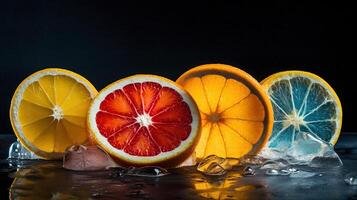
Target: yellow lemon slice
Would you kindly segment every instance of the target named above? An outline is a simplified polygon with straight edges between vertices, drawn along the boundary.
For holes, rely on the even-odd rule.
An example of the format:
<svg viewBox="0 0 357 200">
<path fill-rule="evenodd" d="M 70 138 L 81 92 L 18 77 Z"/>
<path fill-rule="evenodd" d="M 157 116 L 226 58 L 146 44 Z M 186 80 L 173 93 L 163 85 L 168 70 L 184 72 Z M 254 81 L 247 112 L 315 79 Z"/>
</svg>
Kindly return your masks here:
<svg viewBox="0 0 357 200">
<path fill-rule="evenodd" d="M 42 158 L 49 159 L 56 159 L 61 157 L 66 148 L 74 144 L 80 144 L 85 143 L 88 139 L 88 133 L 86 129 L 86 121 L 87 113 L 91 100 L 96 96 L 97 91 L 91 83 L 83 77 L 73 72 L 63 69 L 52 68 L 39 71 L 31 75 L 21 82 L 17 88 L 12 98 L 10 109 L 10 118 L 13 129 L 17 137 L 26 148 Z"/>
</svg>

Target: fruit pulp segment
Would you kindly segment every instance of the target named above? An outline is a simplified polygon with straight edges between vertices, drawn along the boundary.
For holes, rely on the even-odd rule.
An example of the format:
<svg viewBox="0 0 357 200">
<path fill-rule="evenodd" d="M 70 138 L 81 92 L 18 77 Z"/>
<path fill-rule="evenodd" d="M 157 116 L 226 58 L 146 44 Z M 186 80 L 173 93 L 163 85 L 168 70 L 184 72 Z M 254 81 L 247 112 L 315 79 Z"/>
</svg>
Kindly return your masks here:
<svg viewBox="0 0 357 200">
<path fill-rule="evenodd" d="M 209 148 L 206 148 L 205 153 L 207 155 L 216 155 L 220 157 L 226 157 L 227 154 L 226 153 L 225 141 L 223 139 L 222 134 L 219 129 L 219 127 L 217 123 L 213 123 L 211 129 L 207 142 L 207 147 Z"/>
<path fill-rule="evenodd" d="M 85 130 L 86 118 L 86 113 L 91 100 L 91 96 L 87 88 L 69 76 L 61 75 L 47 75 L 40 78 L 36 81 L 30 84 L 25 90 L 22 97 L 19 108 L 19 119 L 23 133 L 26 139 L 42 151 L 47 152 L 63 152 L 66 148 L 74 143 L 79 144 L 83 143 L 87 138 L 87 134 Z M 55 111 L 58 116 L 55 117 Z"/>
<path fill-rule="evenodd" d="M 216 75 L 206 75 L 201 78 L 204 87 L 203 88 L 204 90 L 202 91 L 206 91 L 207 101 L 210 108 L 211 113 L 214 112 L 216 112 L 217 108 L 221 95 L 223 89 L 226 83 L 226 78 L 222 77 L 224 76 Z"/>
<path fill-rule="evenodd" d="M 218 155 L 224 157 L 228 156 L 233 157 L 240 157 L 248 152 L 253 148 L 252 144 L 256 144 L 262 136 L 264 129 L 265 109 L 260 99 L 244 84 L 238 80 L 214 74 L 209 74 L 198 77 L 191 77 L 183 82 L 184 88 L 191 94 L 198 105 L 200 111 L 202 123 L 201 138 L 196 148 L 196 157 L 202 158 L 212 154 Z"/>
<path fill-rule="evenodd" d="M 179 93 L 172 88 L 167 87 L 163 87 L 159 84 L 154 82 L 145 82 L 141 83 L 134 83 L 126 85 L 122 89 L 118 89 L 107 95 L 100 105 L 100 110 L 96 115 L 96 121 L 99 132 L 105 137 L 112 146 L 131 155 L 142 156 L 155 156 L 162 152 L 168 152 L 178 147 L 182 141 L 187 139 L 191 131 L 192 118 L 190 109 L 188 105 L 183 99 Z"/>
</svg>

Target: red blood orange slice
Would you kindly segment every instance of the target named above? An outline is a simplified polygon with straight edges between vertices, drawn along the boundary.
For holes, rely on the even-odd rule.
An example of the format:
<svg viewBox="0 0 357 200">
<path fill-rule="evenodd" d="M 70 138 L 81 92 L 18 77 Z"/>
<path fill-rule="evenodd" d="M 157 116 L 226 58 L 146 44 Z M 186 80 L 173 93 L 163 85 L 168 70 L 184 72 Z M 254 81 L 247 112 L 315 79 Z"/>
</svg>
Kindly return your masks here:
<svg viewBox="0 0 357 200">
<path fill-rule="evenodd" d="M 185 160 L 193 151 L 195 146 L 199 139 L 200 127 L 200 118 L 197 106 L 193 99 L 187 92 L 174 82 L 165 78 L 152 75 L 135 75 L 117 81 L 104 88 L 96 97 L 93 101 L 90 107 L 88 117 L 89 128 L 98 144 L 119 161 L 123 164 L 132 165 L 149 165 L 174 166 Z"/>
</svg>

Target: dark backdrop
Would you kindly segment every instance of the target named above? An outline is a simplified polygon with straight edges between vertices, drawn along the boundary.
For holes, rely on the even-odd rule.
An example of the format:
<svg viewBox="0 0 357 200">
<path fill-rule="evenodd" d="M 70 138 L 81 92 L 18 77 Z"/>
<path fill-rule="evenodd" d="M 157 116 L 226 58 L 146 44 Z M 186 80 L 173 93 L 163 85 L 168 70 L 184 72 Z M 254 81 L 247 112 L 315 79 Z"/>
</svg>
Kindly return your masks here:
<svg viewBox="0 0 357 200">
<path fill-rule="evenodd" d="M 356 25 L 352 21 L 352 5 L 320 3 L 299 4 L 272 2 L 261 4 L 254 1 L 250 3 L 222 4 L 217 3 L 175 4 L 133 3 L 98 1 L 52 1 L 47 0 L 27 1 L 8 0 L 0 2 L 0 94 L 1 98 L 0 111 L 0 133 L 11 133 L 11 128 L 8 117 L 9 104 L 13 92 L 22 79 L 37 70 L 47 67 L 63 67 L 74 71 L 88 78 L 99 90 L 109 83 L 126 76 L 138 73 L 152 73 L 168 77 L 175 80 L 181 73 L 194 66 L 207 63 L 224 63 L 237 66 L 251 74 L 259 81 L 271 74 L 279 71 L 293 69 L 305 70 L 318 74 L 332 85 L 341 99 L 344 109 L 343 131 L 356 131 L 353 122 L 356 110 L 354 95 L 357 91 L 353 69 L 352 52 L 347 50 L 352 42 L 351 28 Z"/>
</svg>

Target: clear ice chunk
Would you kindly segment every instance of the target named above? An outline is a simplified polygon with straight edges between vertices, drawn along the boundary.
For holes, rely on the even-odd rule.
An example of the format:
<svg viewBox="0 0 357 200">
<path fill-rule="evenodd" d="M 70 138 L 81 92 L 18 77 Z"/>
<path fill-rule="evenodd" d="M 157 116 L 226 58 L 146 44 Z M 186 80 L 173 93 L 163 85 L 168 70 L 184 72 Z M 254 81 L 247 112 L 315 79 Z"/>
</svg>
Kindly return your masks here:
<svg viewBox="0 0 357 200">
<path fill-rule="evenodd" d="M 315 137 L 311 134 L 306 132 L 297 132 L 296 134 L 296 138 L 292 145 L 287 151 L 287 155 L 298 161 L 303 162 L 309 162 L 315 157 L 319 156 L 323 156 L 324 152 L 328 151 L 331 148 L 329 144 Z"/>
<path fill-rule="evenodd" d="M 357 173 L 353 172 L 354 173 L 350 173 L 346 174 L 345 178 L 344 179 L 345 183 L 349 185 L 356 186 L 357 184 Z"/>
<path fill-rule="evenodd" d="M 297 132 L 295 136 L 295 140 L 290 148 L 284 149 L 274 149 L 267 147 L 262 151 L 259 155 L 267 159 L 274 160 L 285 159 L 289 164 L 298 165 L 309 165 L 310 167 L 321 168 L 330 168 L 339 167 L 343 165 L 342 161 L 334 150 L 333 145 L 330 144 L 322 140 L 310 133 L 304 132 Z"/>
<path fill-rule="evenodd" d="M 210 163 L 204 172 L 204 174 L 214 176 L 219 176 L 223 175 L 227 173 L 227 171 L 224 167 L 219 164 L 215 162 L 211 163 Z"/>
<path fill-rule="evenodd" d="M 215 155 L 209 155 L 198 164 L 197 169 L 199 171 L 206 175 L 220 176 L 226 174 L 226 169 L 222 166 L 225 161 L 225 159 L 217 156 Z"/>
<path fill-rule="evenodd" d="M 212 155 L 208 156 L 200 162 L 199 163 L 196 169 L 206 175 L 213 176 L 221 176 L 226 174 L 227 172 L 227 170 L 229 170 L 234 166 L 239 164 L 240 162 L 240 160 L 235 158 L 223 158 L 215 155 Z"/>
<path fill-rule="evenodd" d="M 322 155 L 324 156 L 318 156 L 313 158 L 309 164 L 310 167 L 317 168 L 333 168 L 342 167 L 343 165 L 343 164 L 337 153 L 332 150 L 330 150 L 334 148 L 331 148 Z"/>
<path fill-rule="evenodd" d="M 87 171 L 106 170 L 113 167 L 117 167 L 118 166 L 108 154 L 103 150 L 97 146 L 88 146 L 78 145 L 74 145 L 70 147 L 69 147 L 66 152 L 63 158 L 63 168 L 71 170 L 80 171 Z"/>
<path fill-rule="evenodd" d="M 33 153 L 27 150 L 26 148 L 22 146 L 20 142 L 18 140 L 11 144 L 11 145 L 9 149 L 8 159 L 10 159 L 17 160 L 15 159 L 22 160 L 28 160 L 37 159 L 41 159 L 41 158 L 37 156 Z"/>
</svg>

